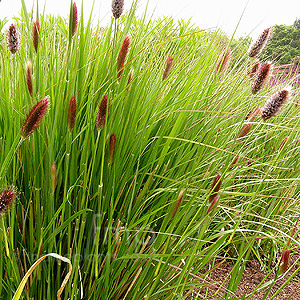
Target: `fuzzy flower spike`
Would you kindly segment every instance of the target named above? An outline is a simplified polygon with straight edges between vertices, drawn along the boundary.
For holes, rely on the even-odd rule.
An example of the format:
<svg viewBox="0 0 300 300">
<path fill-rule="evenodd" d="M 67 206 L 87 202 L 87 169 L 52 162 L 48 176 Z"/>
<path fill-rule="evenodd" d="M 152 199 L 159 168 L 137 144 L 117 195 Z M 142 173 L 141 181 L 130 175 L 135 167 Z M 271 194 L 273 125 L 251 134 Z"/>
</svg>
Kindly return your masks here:
<svg viewBox="0 0 300 300">
<path fill-rule="evenodd" d="M 278 113 L 287 102 L 290 96 L 291 90 L 291 86 L 289 86 L 285 88 L 274 93 L 269 100 L 268 99 L 261 110 L 261 115 L 263 120 L 265 121 L 277 115 Z"/>
<path fill-rule="evenodd" d="M 114 18 L 118 19 L 122 14 L 124 9 L 124 0 L 113 0 L 112 3 L 112 11 Z"/>
<path fill-rule="evenodd" d="M 117 63 L 117 76 L 118 80 L 120 80 L 123 73 L 126 57 L 128 53 L 130 42 L 130 38 L 127 36 L 126 36 L 121 47 L 118 58 Z"/>
<path fill-rule="evenodd" d="M 271 62 L 267 61 L 259 66 L 256 72 L 253 82 L 251 92 L 252 90 L 252 94 L 256 94 L 257 93 L 262 89 L 266 82 L 272 70 L 272 66 Z"/>
<path fill-rule="evenodd" d="M 0 214 L 2 214 L 6 212 L 12 204 L 15 198 L 17 193 L 15 189 L 13 188 L 9 188 L 0 193 Z"/>
<path fill-rule="evenodd" d="M 254 57 L 261 53 L 261 52 L 268 42 L 272 36 L 273 29 L 274 28 L 270 27 L 266 29 L 265 29 L 254 43 L 250 45 L 248 52 L 249 57 Z"/>
<path fill-rule="evenodd" d="M 14 54 L 18 51 L 20 46 L 19 35 L 16 25 L 12 24 L 11 24 L 7 32 L 6 38 L 7 40 L 7 44 L 9 51 L 13 54 Z"/>
<path fill-rule="evenodd" d="M 32 32 L 32 39 L 34 48 L 36 53 L 37 53 L 38 49 L 39 42 L 40 28 L 40 23 L 38 19 L 37 18 L 36 22 L 33 23 Z"/>
<path fill-rule="evenodd" d="M 50 98 L 51 97 L 47 96 L 42 100 L 40 101 L 32 108 L 27 117 L 22 128 L 22 131 L 21 135 L 24 140 L 28 138 L 39 125 L 47 113 L 49 109 L 50 103 Z"/>
</svg>

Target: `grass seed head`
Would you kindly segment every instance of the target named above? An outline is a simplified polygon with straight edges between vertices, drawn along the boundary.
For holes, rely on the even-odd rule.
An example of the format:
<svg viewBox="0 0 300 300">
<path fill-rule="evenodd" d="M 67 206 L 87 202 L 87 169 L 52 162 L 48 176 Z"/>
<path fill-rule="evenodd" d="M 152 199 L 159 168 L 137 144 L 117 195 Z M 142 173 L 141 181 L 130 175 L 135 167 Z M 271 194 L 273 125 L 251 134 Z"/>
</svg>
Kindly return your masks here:
<svg viewBox="0 0 300 300">
<path fill-rule="evenodd" d="M 251 68 L 249 72 L 249 73 L 250 78 L 254 78 L 253 77 L 256 73 L 260 65 L 260 61 L 258 60 L 256 60 L 256 61 Z"/>
<path fill-rule="evenodd" d="M 112 3 L 112 11 L 114 18 L 118 19 L 122 14 L 124 9 L 124 0 L 113 0 Z"/>
<path fill-rule="evenodd" d="M 252 126 L 252 124 L 244 124 L 242 128 L 238 134 L 238 136 L 236 137 L 241 138 L 247 135 L 250 130 Z"/>
<path fill-rule="evenodd" d="M 107 99 L 108 99 L 107 95 L 105 95 L 102 100 L 100 104 L 96 118 L 96 128 L 98 131 L 102 129 L 105 125 L 106 118 L 107 112 Z"/>
<path fill-rule="evenodd" d="M 265 29 L 254 43 L 250 45 L 248 52 L 249 57 L 254 57 L 258 55 L 263 49 L 267 43 L 270 39 L 272 35 L 273 29 L 272 27 Z"/>
<path fill-rule="evenodd" d="M 185 193 L 185 189 L 182 189 L 180 192 L 175 205 L 174 209 L 172 213 L 172 217 L 174 216 L 180 205 L 182 201 L 183 197 Z"/>
<path fill-rule="evenodd" d="M 77 6 L 75 2 L 73 4 L 72 10 L 71 29 L 71 35 L 74 36 L 77 30 L 78 24 L 78 15 Z"/>
<path fill-rule="evenodd" d="M 38 50 L 39 41 L 40 29 L 40 23 L 38 19 L 33 23 L 32 32 L 32 36 L 33 44 L 36 54 Z"/>
<path fill-rule="evenodd" d="M 116 138 L 115 134 L 113 134 L 110 136 L 109 143 L 109 163 L 111 164 L 113 161 L 115 151 L 116 143 Z"/>
<path fill-rule="evenodd" d="M 77 108 L 76 101 L 75 97 L 71 97 L 69 105 L 68 114 L 68 128 L 71 133 L 75 125 L 76 119 L 76 112 Z"/>
<path fill-rule="evenodd" d="M 12 204 L 17 194 L 15 189 L 13 188 L 9 188 L 0 193 L 0 214 L 1 214 L 5 213 Z"/>
<path fill-rule="evenodd" d="M 214 200 L 218 193 L 220 189 L 222 181 L 221 180 L 221 175 L 220 173 L 216 175 L 212 183 L 211 189 L 211 193 L 209 197 L 209 202 L 212 202 Z"/>
<path fill-rule="evenodd" d="M 277 115 L 284 105 L 288 101 L 291 91 L 291 87 L 286 87 L 285 89 L 281 90 L 278 91 L 273 94 L 270 99 L 266 101 L 266 102 L 261 110 L 261 116 L 264 121 L 265 121 Z"/>
<path fill-rule="evenodd" d="M 26 64 L 26 81 L 28 89 L 29 92 L 32 97 L 33 91 L 32 74 L 32 64 L 31 60 L 28 60 Z"/>
<path fill-rule="evenodd" d="M 220 57 L 219 60 L 216 70 L 217 73 L 221 73 L 224 72 L 225 69 L 228 64 L 228 63 L 230 59 L 231 54 L 231 50 L 229 48 L 225 50 Z"/>
<path fill-rule="evenodd" d="M 279 266 L 279 274 L 283 274 L 287 271 L 289 263 L 289 259 L 290 251 L 289 249 L 286 249 L 282 254 Z"/>
<path fill-rule="evenodd" d="M 272 69 L 272 65 L 271 62 L 266 62 L 259 66 L 259 67 L 256 72 L 252 86 L 252 94 L 255 94 L 259 92 L 263 87 L 267 80 Z"/>
<path fill-rule="evenodd" d="M 6 36 L 7 44 L 9 51 L 13 54 L 14 54 L 19 50 L 20 44 L 19 35 L 18 30 L 15 24 L 11 24 L 7 32 Z"/>
<path fill-rule="evenodd" d="M 118 80 L 120 80 L 123 73 L 125 61 L 129 48 L 130 42 L 130 38 L 127 36 L 126 36 L 121 47 L 118 58 L 117 63 L 117 76 Z"/>
<path fill-rule="evenodd" d="M 55 163 L 54 161 L 51 167 L 51 174 L 52 188 L 52 192 L 54 192 L 56 188 L 57 184 L 57 168 Z"/>
<path fill-rule="evenodd" d="M 165 66 L 162 78 L 162 80 L 168 79 L 167 78 L 170 74 L 173 64 L 173 58 L 172 56 L 168 56 L 167 60 L 166 58 Z"/>
<path fill-rule="evenodd" d="M 22 128 L 22 132 L 21 135 L 24 140 L 28 138 L 39 125 L 40 123 L 47 113 L 49 109 L 50 103 L 49 96 L 46 96 L 45 98 L 40 101 L 32 108 L 27 117 Z"/>
<path fill-rule="evenodd" d="M 216 195 L 213 199 L 207 211 L 206 215 L 210 213 L 211 210 L 215 207 L 216 207 L 217 204 L 219 200 L 220 196 Z"/>
</svg>

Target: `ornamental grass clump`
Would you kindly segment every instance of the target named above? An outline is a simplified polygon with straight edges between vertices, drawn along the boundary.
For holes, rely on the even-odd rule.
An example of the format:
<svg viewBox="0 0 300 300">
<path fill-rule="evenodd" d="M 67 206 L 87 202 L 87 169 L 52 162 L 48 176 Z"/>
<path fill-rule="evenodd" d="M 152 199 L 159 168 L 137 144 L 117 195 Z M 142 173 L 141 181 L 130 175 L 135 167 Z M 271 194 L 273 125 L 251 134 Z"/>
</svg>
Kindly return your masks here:
<svg viewBox="0 0 300 300">
<path fill-rule="evenodd" d="M 27 117 L 22 128 L 22 131 L 21 136 L 23 140 L 27 139 L 40 124 L 43 118 L 44 118 L 48 111 L 50 106 L 50 98 L 51 97 L 47 96 L 42 100 L 40 101 L 32 108 Z"/>
<path fill-rule="evenodd" d="M 272 66 L 271 62 L 266 62 L 262 64 L 258 67 L 258 68 L 253 81 L 252 88 L 251 90 L 252 94 L 256 94 L 262 89 L 266 82 L 269 77 L 272 67 Z"/>
<path fill-rule="evenodd" d="M 9 51 L 13 54 L 14 54 L 19 50 L 20 44 L 19 35 L 18 30 L 15 24 L 11 24 L 7 32 L 6 37 L 7 44 Z"/>
<path fill-rule="evenodd" d="M 108 98 L 107 95 L 105 95 L 102 100 L 99 106 L 99 108 L 96 117 L 96 128 L 98 131 L 102 129 L 105 125 L 105 123 L 107 115 L 107 102 Z"/>
<path fill-rule="evenodd" d="M 278 114 L 279 112 L 287 102 L 290 96 L 291 91 L 291 87 L 289 86 L 284 89 L 276 92 L 272 95 L 270 99 L 266 102 L 261 110 L 261 116 L 264 121 L 270 119 Z"/>
<path fill-rule="evenodd" d="M 168 79 L 167 78 L 170 74 L 171 70 L 173 66 L 173 58 L 172 56 L 168 56 L 167 60 L 166 58 L 165 66 L 162 77 L 162 80 Z"/>
<path fill-rule="evenodd" d="M 124 69 L 124 68 L 126 57 L 128 53 L 130 42 L 130 38 L 127 36 L 126 36 L 122 44 L 117 61 L 117 76 L 118 80 L 120 80 L 122 76 Z"/>
<path fill-rule="evenodd" d="M 68 115 L 68 128 L 71 133 L 75 125 L 76 119 L 76 112 L 77 108 L 76 101 L 75 97 L 71 97 L 69 104 Z"/>
<path fill-rule="evenodd" d="M 267 43 L 270 39 L 272 35 L 273 29 L 271 26 L 263 31 L 256 41 L 250 45 L 248 52 L 249 57 L 254 57 L 261 53 L 263 49 L 266 45 Z"/>
<path fill-rule="evenodd" d="M 32 30 L 32 40 L 35 51 L 37 54 L 39 42 L 40 30 L 40 23 L 38 19 L 35 19 L 37 20 L 33 23 Z"/>
<path fill-rule="evenodd" d="M 117 19 L 122 15 L 124 8 L 124 0 L 113 0 L 112 3 L 112 13 L 115 19 Z"/>
<path fill-rule="evenodd" d="M 6 189 L 0 193 L 0 214 L 2 214 L 6 212 L 12 204 L 17 194 L 15 189 L 13 188 L 8 188 L 10 189 Z"/>
</svg>

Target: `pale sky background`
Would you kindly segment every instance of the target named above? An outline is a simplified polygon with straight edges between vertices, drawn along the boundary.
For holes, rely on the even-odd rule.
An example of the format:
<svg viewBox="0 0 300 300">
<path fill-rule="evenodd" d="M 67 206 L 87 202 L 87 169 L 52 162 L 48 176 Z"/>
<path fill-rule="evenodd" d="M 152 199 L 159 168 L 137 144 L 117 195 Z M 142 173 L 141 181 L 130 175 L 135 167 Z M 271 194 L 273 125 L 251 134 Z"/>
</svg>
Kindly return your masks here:
<svg viewBox="0 0 300 300">
<path fill-rule="evenodd" d="M 150 14 L 154 13 L 154 16 L 172 16 L 177 20 L 182 18 L 186 20 L 191 18 L 192 22 L 202 29 L 215 28 L 220 28 L 230 35 L 233 33 L 245 8 L 245 11 L 236 33 L 236 37 L 249 35 L 255 38 L 266 28 L 278 24 L 292 25 L 296 18 L 300 18 L 300 0 L 149 0 L 148 12 Z M 62 16 L 67 18 L 69 13 L 70 0 L 38 0 L 40 12 L 45 7 L 45 12 Z M 104 26 L 108 24 L 111 16 L 111 0 L 95 0 L 93 15 L 94 22 L 100 21 L 100 25 Z M 10 19 L 14 16 L 18 16 L 21 10 L 21 0 L 1 0 L 0 5 L 0 19 L 6 17 Z M 80 11 L 82 1 L 84 5 L 84 15 L 87 20 L 92 7 L 93 0 L 79 0 L 75 0 Z M 148 0 L 139 0 L 139 5 L 138 14 L 143 14 Z M 35 9 L 36 4 L 36 0 L 25 0 L 27 10 Z M 133 0 L 125 0 L 125 10 L 129 9 Z"/>
</svg>

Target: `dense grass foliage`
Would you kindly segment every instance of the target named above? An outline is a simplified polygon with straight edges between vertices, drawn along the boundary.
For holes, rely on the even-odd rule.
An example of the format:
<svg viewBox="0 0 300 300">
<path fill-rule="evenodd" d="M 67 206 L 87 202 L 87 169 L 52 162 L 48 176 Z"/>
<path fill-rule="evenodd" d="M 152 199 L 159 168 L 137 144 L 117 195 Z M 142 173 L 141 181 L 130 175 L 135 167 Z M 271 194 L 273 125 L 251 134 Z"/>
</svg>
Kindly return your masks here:
<svg viewBox="0 0 300 300">
<path fill-rule="evenodd" d="M 184 22 L 177 24 L 170 19 L 150 20 L 134 17 L 135 2 L 130 10 L 105 28 L 91 26 L 90 21 L 78 16 L 78 29 L 74 34 L 74 22 L 50 16 L 28 14 L 24 6 L 21 17 L 15 19 L 21 40 L 18 52 L 13 55 L 7 48 L 5 33 L 1 36 L 0 67 L 0 152 L 0 180 L 2 189 L 17 188 L 18 196 L 13 205 L 1 218 L 0 239 L 3 245 L 0 255 L 0 299 L 11 299 L 28 269 L 39 257 L 53 252 L 70 259 L 73 270 L 62 294 L 62 299 L 182 299 L 190 297 L 192 290 L 204 294 L 214 283 L 209 280 L 210 270 L 222 259 L 232 260 L 234 266 L 226 297 L 232 299 L 248 257 L 258 259 L 265 270 L 276 272 L 283 249 L 296 249 L 300 243 L 291 234 L 298 216 L 299 186 L 299 109 L 295 106 L 296 92 L 278 116 L 263 123 L 259 115 L 251 120 L 251 131 L 241 134 L 248 113 L 263 104 L 280 86 L 267 86 L 255 95 L 251 95 L 251 80 L 247 72 L 252 62 L 245 53 L 235 54 L 224 69 L 220 61 L 230 44 L 225 45 L 218 32 L 204 32 Z M 54 299 L 70 266 L 49 256 L 32 274 L 22 295 L 23 299 Z M 30 110 L 48 95 L 50 102 L 50 110 L 42 114 L 39 125 L 26 139 L 21 139 L 23 125 Z M 41 22 L 38 49 L 32 40 L 32 27 L 37 18 Z M 119 52 L 127 35 L 131 41 L 123 64 L 118 63 Z M 28 71 L 32 76 L 32 96 L 28 87 Z M 27 68 L 31 59 L 32 71 Z M 170 67 L 168 76 L 162 75 Z M 107 96 L 106 104 L 102 101 Z"/>
</svg>

